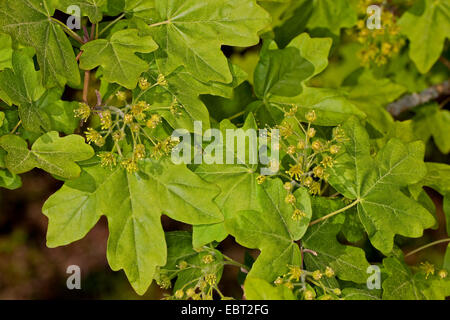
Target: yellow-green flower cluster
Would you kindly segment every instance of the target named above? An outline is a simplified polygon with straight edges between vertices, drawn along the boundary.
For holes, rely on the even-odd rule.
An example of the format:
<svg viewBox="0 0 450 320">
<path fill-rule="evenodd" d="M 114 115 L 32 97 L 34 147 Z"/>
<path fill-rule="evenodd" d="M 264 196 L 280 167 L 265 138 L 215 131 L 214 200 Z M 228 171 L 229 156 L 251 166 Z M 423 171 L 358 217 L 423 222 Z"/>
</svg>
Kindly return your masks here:
<svg viewBox="0 0 450 320">
<path fill-rule="evenodd" d="M 358 55 L 362 65 L 366 66 L 373 65 L 380 66 L 384 65 L 393 57 L 398 54 L 401 49 L 405 44 L 405 41 L 403 37 L 400 33 L 399 27 L 396 22 L 396 17 L 387 7 L 372 1 L 360 0 L 359 4 L 360 12 L 360 19 L 354 29 L 349 30 L 350 36 L 360 43 L 363 46 Z M 369 29 L 366 24 L 367 19 L 368 17 L 366 11 L 368 6 L 372 5 L 377 4 L 382 8 L 381 17 L 381 28 L 375 29 Z"/>
<path fill-rule="evenodd" d="M 138 171 L 138 162 L 146 158 L 160 158 L 170 153 L 173 148 L 179 143 L 169 138 L 159 138 L 154 132 L 162 123 L 162 119 L 158 111 L 165 109 L 177 115 L 181 107 L 175 98 L 165 107 L 159 105 L 154 107 L 141 99 L 145 92 L 156 86 L 168 86 L 168 81 L 161 74 L 153 85 L 144 77 L 140 78 L 138 85 L 141 92 L 136 96 L 126 91 L 118 91 L 105 102 L 92 108 L 87 103 L 80 103 L 78 108 L 74 111 L 75 116 L 86 122 L 95 114 L 99 120 L 90 122 L 92 127 L 88 127 L 85 132 L 87 142 L 101 148 L 98 156 L 103 167 L 113 168 L 119 165 L 130 173 Z M 133 97 L 132 102 L 128 103 L 129 97 Z"/>
<path fill-rule="evenodd" d="M 318 270 L 308 271 L 297 265 L 287 265 L 288 272 L 276 278 L 274 282 L 274 286 L 284 286 L 286 287 L 299 297 L 305 300 L 312 300 L 316 299 L 325 300 L 340 299 L 341 291 L 339 288 L 330 288 L 326 286 L 323 280 L 327 278 L 331 278 L 335 276 L 335 271 L 328 265 L 324 271 Z"/>
</svg>

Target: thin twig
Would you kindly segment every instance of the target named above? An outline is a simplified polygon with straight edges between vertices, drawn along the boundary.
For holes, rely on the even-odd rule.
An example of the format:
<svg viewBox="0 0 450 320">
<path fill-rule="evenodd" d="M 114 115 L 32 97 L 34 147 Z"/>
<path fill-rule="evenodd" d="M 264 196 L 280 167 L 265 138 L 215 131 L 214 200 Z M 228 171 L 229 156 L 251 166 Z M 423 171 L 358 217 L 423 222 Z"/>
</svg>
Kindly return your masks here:
<svg viewBox="0 0 450 320">
<path fill-rule="evenodd" d="M 20 120 L 13 129 L 10 133 L 10 134 L 14 134 L 15 132 L 19 127 L 22 123 L 22 120 Z"/>
<path fill-rule="evenodd" d="M 416 249 L 406 254 L 405 257 L 407 257 L 416 253 L 420 251 L 435 245 L 447 242 L 450 242 L 450 238 L 445 238 L 447 239 L 443 239 L 435 241 L 423 246 Z"/>
<path fill-rule="evenodd" d="M 405 96 L 399 100 L 392 103 L 387 106 L 387 110 L 394 116 L 399 116 L 403 112 L 407 110 L 411 109 L 419 105 L 427 103 L 440 97 L 441 96 L 450 95 L 450 79 L 444 82 L 426 89 L 419 93 L 415 93 Z"/>
<path fill-rule="evenodd" d="M 450 68 L 450 61 L 445 58 L 441 56 L 439 59 L 439 61 L 445 65 L 449 70 Z"/>
<path fill-rule="evenodd" d="M 228 120 L 232 120 L 241 116 L 242 115 L 244 115 L 246 111 L 242 111 L 240 112 L 235 114 L 227 118 Z"/>
<path fill-rule="evenodd" d="M 86 103 L 88 103 L 88 95 L 89 85 L 90 75 L 90 71 L 85 71 L 84 78 L 83 96 L 83 101 Z"/>
<path fill-rule="evenodd" d="M 83 51 L 80 51 L 77 56 L 76 59 L 76 61 L 79 61 L 80 58 L 83 53 Z"/>
<path fill-rule="evenodd" d="M 107 30 L 117 22 L 122 19 L 125 15 L 125 13 L 122 14 L 117 18 L 113 21 L 100 31 L 100 33 L 98 33 L 97 39 L 100 36 Z"/>
<path fill-rule="evenodd" d="M 159 23 L 150 24 L 149 27 L 154 27 L 163 25 L 171 23 L 171 21 L 169 20 L 165 20 L 167 21 L 157 22 Z"/>
</svg>

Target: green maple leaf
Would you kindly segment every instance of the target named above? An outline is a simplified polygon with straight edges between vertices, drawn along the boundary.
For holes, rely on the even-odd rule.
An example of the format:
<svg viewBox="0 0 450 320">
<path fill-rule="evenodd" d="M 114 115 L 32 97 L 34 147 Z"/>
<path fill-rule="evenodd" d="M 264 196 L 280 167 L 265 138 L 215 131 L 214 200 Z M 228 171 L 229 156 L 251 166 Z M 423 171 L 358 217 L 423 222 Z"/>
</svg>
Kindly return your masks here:
<svg viewBox="0 0 450 320">
<path fill-rule="evenodd" d="M 35 141 L 30 150 L 28 148 L 27 142 L 19 136 L 11 135 L 6 135 L 0 138 L 0 146 L 9 153 L 5 158 L 6 167 L 13 173 L 19 174 L 29 171 L 36 167 L 63 178 L 69 179 L 78 177 L 81 171 L 76 162 L 90 159 L 94 154 L 93 149 L 85 143 L 83 137 L 76 135 L 72 135 L 61 138 L 57 132 L 52 131 L 41 136 Z"/>
<path fill-rule="evenodd" d="M 91 23 L 98 23 L 102 20 L 103 16 L 102 10 L 102 6 L 106 5 L 107 0 L 57 0 L 58 4 L 58 8 L 62 10 L 60 11 L 67 12 L 68 7 L 73 5 L 78 6 L 81 10 L 81 16 L 88 16 Z"/>
<path fill-rule="evenodd" d="M 271 50 L 271 42 L 265 44 L 262 52 L 260 60 L 255 70 L 254 75 L 255 92 L 256 96 L 262 100 L 271 95 L 275 95 L 291 97 L 300 94 L 302 90 L 302 82 L 314 73 L 314 66 L 300 54 L 300 50 L 289 46 L 284 49 Z M 275 45 L 272 41 L 272 47 Z"/>
<path fill-rule="evenodd" d="M 103 214 L 108 218 L 110 237 L 108 241 L 107 257 L 113 271 L 123 269 L 136 292 L 143 294 L 151 283 L 157 266 L 164 266 L 166 262 L 166 245 L 160 219 L 162 214 L 166 214 L 173 219 L 194 225 L 218 222 L 222 219 L 222 215 L 212 200 L 218 192 L 216 188 L 202 180 L 184 166 L 172 164 L 166 161 L 159 162 L 147 160 L 141 164 L 139 173 L 130 174 L 120 167 L 110 170 L 102 168 L 98 165 L 84 167 L 80 178 L 66 182 L 62 188 L 47 200 L 42 210 L 49 219 L 47 236 L 47 246 L 52 247 L 64 245 L 80 239 L 93 227 Z"/>
<path fill-rule="evenodd" d="M 18 175 L 11 173 L 7 168 L 6 170 L 6 166 L 4 158 L 6 154 L 6 152 L 2 149 L 0 149 L 0 187 L 5 188 L 12 190 L 16 189 L 21 187 L 22 184 L 21 179 Z M 1 115 L 0 117 L 0 121 L 2 119 Z M 0 113 L 0 115 L 2 114 L 4 113 Z"/>
<path fill-rule="evenodd" d="M 443 207 L 446 218 L 446 224 L 447 234 L 450 235 L 450 165 L 445 164 L 441 163 L 436 163 L 426 162 L 427 170 L 427 174 L 417 185 L 420 189 L 423 186 L 427 186 L 432 188 L 441 194 L 444 198 Z"/>
<path fill-rule="evenodd" d="M 412 125 L 416 136 L 426 142 L 432 137 L 436 145 L 443 154 L 446 154 L 450 152 L 450 111 L 446 110 L 442 110 L 438 104 L 435 103 L 429 104 L 419 108 L 416 112 Z"/>
<path fill-rule="evenodd" d="M 12 69 L 6 69 L 0 73 L 0 88 L 7 97 L 10 102 L 18 106 L 19 110 L 19 115 L 25 128 L 31 131 L 38 132 L 49 129 L 50 124 L 48 117 L 42 109 L 42 100 L 39 99 L 45 94 L 45 89 L 41 84 L 41 75 L 40 71 L 35 71 L 32 59 L 23 51 L 14 51 L 12 58 Z"/>
<path fill-rule="evenodd" d="M 450 5 L 447 0 L 419 0 L 414 3 L 413 7 L 402 16 L 398 23 L 401 28 L 402 33 L 406 35 L 410 42 L 410 57 L 415 63 L 418 69 L 422 74 L 427 73 L 438 59 L 444 48 L 445 39 L 450 37 Z"/>
<path fill-rule="evenodd" d="M 289 265 L 301 265 L 301 260 L 300 249 L 295 242 L 302 238 L 308 228 L 308 224 L 312 214 L 310 198 L 308 192 L 304 189 L 298 189 L 294 194 L 297 200 L 296 206 L 307 215 L 299 221 L 292 220 L 292 214 L 294 210 L 293 206 L 284 202 L 287 192 L 283 187 L 282 181 L 278 179 L 264 181 L 263 187 L 257 190 L 257 198 L 260 203 L 260 211 L 239 211 L 226 220 L 226 228 L 235 238 L 238 243 L 248 248 L 256 248 L 261 250 L 260 255 L 253 265 L 248 276 L 253 277 L 261 278 L 268 281 L 272 281 L 278 276 L 285 273 Z"/>
<path fill-rule="evenodd" d="M 0 73 L 0 89 L 9 104 L 14 104 L 18 106 L 19 115 L 25 129 L 33 132 L 40 133 L 51 130 L 61 131 L 67 134 L 73 133 L 79 122 L 74 116 L 73 110 L 77 107 L 77 103 L 60 100 L 63 90 L 60 88 L 53 88 L 46 91 L 41 84 L 41 75 L 40 71 L 35 71 L 32 58 L 23 50 L 14 51 L 12 58 L 12 69 L 6 69 Z"/>
<path fill-rule="evenodd" d="M 245 281 L 244 288 L 245 298 L 248 300 L 295 300 L 295 296 L 293 294 L 291 290 L 284 286 L 275 287 L 263 279 L 258 278 L 254 277 L 247 277 Z"/>
<path fill-rule="evenodd" d="M 308 33 L 303 33 L 293 39 L 287 46 L 288 48 L 290 47 L 299 49 L 301 56 L 308 60 L 314 67 L 314 71 L 312 75 L 310 75 L 308 79 L 311 78 L 325 70 L 328 65 L 328 57 L 332 44 L 332 38 L 311 38 Z"/>
<path fill-rule="evenodd" d="M 383 281 L 383 299 L 390 300 L 443 300 L 450 295 L 450 278 L 441 279 L 438 275 L 431 275 L 427 277 L 424 272 L 420 272 L 413 274 L 405 263 L 396 258 L 391 257 L 383 259 L 383 264 L 388 275 L 387 279 Z"/>
<path fill-rule="evenodd" d="M 267 84 L 272 86 L 278 82 L 284 84 L 284 74 L 272 71 L 273 77 L 259 76 L 255 71 L 255 91 L 258 97 L 258 87 L 263 88 L 259 94 L 261 100 L 254 102 L 247 107 L 247 110 L 254 113 L 261 125 L 272 125 L 277 124 L 283 119 L 284 115 L 281 109 L 284 107 L 289 107 L 293 104 L 298 105 L 297 118 L 304 119 L 305 113 L 311 110 L 315 110 L 317 114 L 317 119 L 316 123 L 319 125 L 336 125 L 346 120 L 349 116 L 354 115 L 364 119 L 365 114 L 349 101 L 344 93 L 334 89 L 314 88 L 305 86 L 302 82 L 307 80 L 323 71 L 328 64 L 328 56 L 331 45 L 331 38 L 310 38 L 306 32 L 291 41 L 284 50 L 290 50 L 296 49 L 300 55 L 308 60 L 313 67 L 312 71 L 309 66 L 305 64 L 305 69 L 309 72 L 297 73 L 292 79 L 291 87 L 280 91 L 276 91 L 272 94 L 264 95 L 264 91 L 268 90 Z M 277 65 L 290 64 L 286 61 L 296 60 L 292 58 L 298 53 L 290 51 L 285 51 L 285 53 L 290 52 L 290 57 L 284 57 L 273 62 Z M 262 57 L 266 53 L 277 48 L 273 42 L 262 53 Z M 282 70 L 282 68 L 272 66 L 273 70 Z"/>
<path fill-rule="evenodd" d="M 74 110 L 79 107 L 79 103 L 75 101 L 64 101 L 60 99 L 64 91 L 59 88 L 52 88 L 45 93 L 39 100 L 39 109 L 46 113 L 48 117 L 51 130 L 65 133 L 66 134 L 72 134 L 78 127 L 80 123 L 79 118 L 75 117 Z"/>
<path fill-rule="evenodd" d="M 306 0 L 290 0 L 286 2 L 287 9 L 283 11 L 278 23 L 273 30 L 275 34 L 275 40 L 281 47 L 285 47 L 288 43 L 300 33 L 305 31 L 307 25 L 312 13 L 314 6 L 314 1 Z M 268 12 L 269 12 L 273 15 L 274 10 L 268 8 Z M 276 7 L 280 7 L 279 5 Z"/>
<path fill-rule="evenodd" d="M 221 189 L 221 193 L 216 197 L 215 201 L 221 210 L 226 219 L 241 210 L 259 210 L 259 202 L 257 198 L 256 190 L 260 188 L 257 182 L 258 175 L 256 171 L 257 165 L 251 164 L 243 158 L 239 164 L 236 160 L 234 164 L 201 164 L 194 171 L 205 180 L 215 184 Z M 228 234 L 225 228 L 225 223 L 223 222 L 214 225 L 194 226 L 194 246 L 197 247 L 214 241 L 222 241 Z M 230 153 L 233 158 L 237 160 L 237 150 L 229 150 L 225 148 L 226 144 L 226 129 L 238 129 L 229 120 L 225 120 L 220 123 L 220 127 L 223 137 L 223 147 L 225 151 L 224 158 Z M 242 129 L 242 134 L 250 129 L 257 130 L 257 126 L 254 118 L 251 113 L 247 118 Z"/>
<path fill-rule="evenodd" d="M 351 0 L 349 1 L 321 0 L 315 0 L 311 17 L 309 19 L 307 26 L 310 29 L 318 28 L 319 29 L 325 28 L 329 30 L 335 35 L 339 35 L 340 29 L 345 28 L 349 28 L 356 25 L 357 17 L 356 2 Z"/>
<path fill-rule="evenodd" d="M 152 22 L 153 19 L 156 14 L 155 11 L 155 0 L 125 0 L 124 12 L 125 11 L 133 14 L 133 16 L 141 18 L 147 21 Z"/>
<path fill-rule="evenodd" d="M 450 244 L 448 244 L 446 250 L 444 258 L 443 268 L 447 270 L 450 270 Z M 447 233 L 450 235 L 449 229 L 447 229 Z"/>
<path fill-rule="evenodd" d="M 153 40 L 151 36 L 139 36 L 139 31 L 136 29 L 126 29 L 114 33 L 109 40 L 102 39 L 91 41 L 82 46 L 83 54 L 80 60 L 80 68 L 86 70 L 90 70 L 101 65 L 103 69 L 103 78 L 109 82 L 115 82 L 129 89 L 135 88 L 140 75 L 149 68 L 147 63 L 135 55 L 136 52 L 147 53 L 154 51 L 159 47 Z"/>
<path fill-rule="evenodd" d="M 341 215 L 326 219 L 309 227 L 306 233 L 302 239 L 302 246 L 315 252 L 317 256 L 307 252 L 304 255 L 305 262 L 307 269 L 312 271 L 317 270 L 324 271 L 328 265 L 335 271 L 337 277 L 342 280 L 351 281 L 358 283 L 365 283 L 367 279 L 367 275 L 366 271 L 369 266 L 363 250 L 359 248 L 345 245 L 338 243 L 337 236 L 345 221 L 345 216 Z M 333 200 L 320 197 L 312 197 L 312 209 L 314 213 L 313 218 L 319 218 L 346 206 L 339 200 Z"/>
<path fill-rule="evenodd" d="M 50 0 L 25 0 L 21 1 L 9 0 L 5 0 L 0 3 L 0 31 L 10 34 L 14 41 L 16 41 L 24 45 L 33 47 L 36 51 L 37 58 L 44 81 L 47 86 L 58 84 L 62 86 L 67 82 L 72 85 L 78 85 L 80 82 L 79 72 L 72 46 L 70 42 L 57 22 L 55 22 L 51 17 L 56 9 Z"/>
<path fill-rule="evenodd" d="M 386 109 L 386 107 L 389 103 L 394 101 L 406 92 L 406 88 L 401 85 L 395 83 L 386 78 L 377 79 L 370 71 L 364 71 L 358 78 L 355 84 L 350 87 L 344 87 L 343 91 L 347 93 L 348 100 L 354 104 L 358 108 L 367 115 L 367 120 L 374 128 L 383 133 L 385 133 L 389 130 L 393 123 L 393 118 Z M 378 88 L 375 90 L 372 88 Z"/>
<path fill-rule="evenodd" d="M 408 237 L 420 237 L 424 229 L 433 226 L 434 220 L 431 214 L 414 200 L 408 197 L 399 188 L 419 182 L 426 175 L 426 168 L 423 161 L 424 151 L 424 144 L 419 141 L 406 145 L 397 139 L 391 139 L 379 152 L 375 160 L 370 154 L 370 146 L 368 134 L 356 119 L 351 119 L 343 125 L 347 140 L 344 144 L 344 151 L 336 159 L 336 164 L 328 171 L 331 175 L 329 181 L 332 186 L 346 197 L 350 199 L 355 199 L 358 207 L 358 215 L 374 247 L 386 254 L 392 250 L 394 235 L 398 234 Z"/>
<path fill-rule="evenodd" d="M 188 72 L 192 74 L 201 81 L 215 81 L 229 83 L 233 80 L 227 60 L 221 51 L 221 45 L 240 46 L 245 47 L 257 44 L 259 40 L 258 33 L 269 21 L 269 15 L 252 0 L 211 0 L 207 1 L 187 0 L 155 0 L 156 16 L 151 27 L 151 32 L 160 49 L 156 54 L 160 66 L 167 75 L 180 66 L 185 66 Z"/>
<path fill-rule="evenodd" d="M 233 88 L 240 84 L 244 79 L 243 72 L 237 67 L 230 64 L 234 81 L 229 84 L 224 84 L 216 82 L 212 82 L 205 83 L 198 80 L 183 67 L 179 68 L 170 74 L 164 76 L 167 82 L 167 86 L 156 86 L 144 91 L 136 89 L 135 96 L 140 96 L 142 100 L 146 101 L 154 106 L 161 116 L 163 116 L 173 129 L 184 128 L 191 132 L 194 131 L 193 121 L 201 121 L 204 130 L 209 129 L 210 123 L 208 110 L 204 104 L 199 98 L 199 95 L 208 94 L 230 98 L 233 93 Z M 155 83 L 159 75 L 163 72 L 155 62 L 151 54 L 147 59 L 150 63 L 150 69 L 142 75 L 151 82 Z M 173 114 L 167 107 L 173 103 L 175 99 L 182 107 L 178 110 L 181 114 Z"/>
</svg>

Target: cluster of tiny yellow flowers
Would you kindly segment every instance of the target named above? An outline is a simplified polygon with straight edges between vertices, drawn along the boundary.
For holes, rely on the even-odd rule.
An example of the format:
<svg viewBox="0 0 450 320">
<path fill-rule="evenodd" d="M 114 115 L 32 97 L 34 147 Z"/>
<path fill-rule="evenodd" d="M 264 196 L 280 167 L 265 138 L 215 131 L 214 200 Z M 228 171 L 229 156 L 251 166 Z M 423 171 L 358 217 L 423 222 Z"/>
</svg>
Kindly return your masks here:
<svg viewBox="0 0 450 320">
<path fill-rule="evenodd" d="M 304 270 L 300 266 L 292 265 L 288 266 L 289 271 L 285 274 L 276 278 L 274 282 L 275 286 L 284 286 L 291 290 L 306 300 L 312 300 L 316 298 L 317 294 L 316 290 L 313 289 L 312 285 L 318 288 L 320 291 L 321 296 L 317 297 L 319 299 L 338 299 L 341 294 L 341 290 L 338 288 L 328 288 L 323 282 L 323 277 L 330 278 L 335 277 L 335 272 L 331 267 L 327 266 L 323 272 L 319 270 L 311 271 Z"/>
<path fill-rule="evenodd" d="M 333 128 L 332 138 L 329 140 L 317 137 L 317 132 L 313 125 L 317 118 L 317 113 L 313 110 L 306 112 L 301 120 L 297 119 L 298 110 L 298 106 L 294 105 L 289 107 L 285 112 L 285 118 L 278 127 L 280 134 L 280 148 L 290 159 L 289 169 L 281 173 L 282 176 L 289 180 L 284 186 L 287 192 L 285 202 L 293 206 L 292 220 L 298 221 L 307 216 L 305 212 L 297 207 L 297 201 L 294 194 L 295 188 L 300 186 L 306 188 L 313 195 L 320 195 L 322 191 L 322 185 L 327 182 L 329 175 L 326 169 L 334 166 L 334 157 L 341 151 L 341 143 L 346 140 L 343 130 L 339 127 Z M 267 177 L 261 175 L 257 177 L 258 184 L 263 184 Z M 294 120 L 295 127 L 290 120 Z"/>
<path fill-rule="evenodd" d="M 227 299 L 221 293 L 218 287 L 218 282 L 217 273 L 225 264 L 225 262 L 216 258 L 216 252 L 212 249 L 208 247 L 204 247 L 196 250 L 203 254 L 198 262 L 188 262 L 184 260 L 178 262 L 176 270 L 160 270 L 156 277 L 157 283 L 162 289 L 166 289 L 171 288 L 172 280 L 178 276 L 181 272 L 188 271 L 200 274 L 200 276 L 188 282 L 181 287 L 175 290 L 172 295 L 167 295 L 164 299 L 175 299 L 208 300 L 212 300 L 214 292 L 217 292 L 223 299 Z"/>
<path fill-rule="evenodd" d="M 420 269 L 424 272 L 425 276 L 426 280 L 427 279 L 431 276 L 434 276 L 435 274 L 435 266 L 432 264 L 428 262 L 421 262 L 420 265 Z M 437 274 L 437 276 L 441 279 L 445 279 L 448 275 L 448 274 L 447 270 L 443 269 L 441 269 Z"/>
<path fill-rule="evenodd" d="M 405 43 L 404 39 L 400 33 L 399 27 L 396 23 L 396 18 L 392 12 L 387 10 L 386 6 L 379 4 L 382 9 L 381 18 L 381 28 L 377 29 L 369 29 L 366 24 L 367 14 L 367 7 L 374 4 L 373 1 L 359 0 L 360 19 L 357 24 L 356 28 L 348 30 L 349 35 L 363 45 L 363 47 L 358 54 L 362 65 L 368 66 L 372 64 L 379 66 L 384 65 L 401 50 Z"/>
<path fill-rule="evenodd" d="M 162 118 L 157 112 L 165 108 L 177 117 L 182 107 L 175 98 L 167 107 L 153 107 L 140 99 L 146 91 L 156 86 L 168 86 L 167 81 L 163 75 L 159 75 L 155 83 L 151 84 L 146 78 L 140 78 L 138 84 L 141 93 L 134 99 L 132 103 L 128 103 L 129 93 L 122 91 L 115 92 L 116 105 L 112 105 L 108 102 L 114 101 L 112 97 L 103 105 L 92 108 L 85 103 L 80 103 L 78 108 L 74 112 L 75 116 L 87 123 L 92 114 L 97 114 L 100 123 L 99 128 L 88 127 L 85 132 L 87 142 L 100 147 L 110 147 L 109 151 L 98 153 L 102 166 L 112 168 L 119 164 L 130 173 L 138 171 L 138 161 L 149 157 L 160 158 L 170 153 L 173 148 L 180 142 L 169 138 L 161 139 L 152 135 L 152 131 L 162 124 Z M 123 145 L 131 146 L 131 152 L 129 147 Z"/>
</svg>

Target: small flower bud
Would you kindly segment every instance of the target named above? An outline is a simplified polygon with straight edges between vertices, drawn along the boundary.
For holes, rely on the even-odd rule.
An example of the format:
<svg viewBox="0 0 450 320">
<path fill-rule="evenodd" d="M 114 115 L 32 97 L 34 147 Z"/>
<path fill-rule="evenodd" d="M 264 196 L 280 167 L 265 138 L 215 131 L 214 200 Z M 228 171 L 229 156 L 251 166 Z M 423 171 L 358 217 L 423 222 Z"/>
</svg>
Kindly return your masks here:
<svg viewBox="0 0 450 320">
<path fill-rule="evenodd" d="M 278 286 L 282 284 L 283 284 L 283 279 L 281 277 L 277 277 L 277 278 L 274 282 L 275 285 Z"/>
<path fill-rule="evenodd" d="M 313 291 L 311 290 L 306 290 L 304 293 L 304 299 L 307 300 L 313 300 L 315 295 Z"/>
<path fill-rule="evenodd" d="M 333 277 L 335 274 L 334 270 L 331 267 L 327 266 L 325 271 L 325 275 L 329 278 Z"/>
<path fill-rule="evenodd" d="M 320 280 L 322 277 L 322 272 L 321 274 L 320 270 L 316 270 L 312 273 L 312 277 L 316 280 Z"/>
<path fill-rule="evenodd" d="M 214 257 L 212 255 L 208 254 L 208 255 L 203 256 L 202 261 L 205 264 L 209 264 L 213 262 L 214 261 Z"/>
<path fill-rule="evenodd" d="M 294 146 L 289 146 L 287 149 L 286 153 L 290 155 L 291 155 L 295 154 L 296 150 L 296 147 Z"/>
<path fill-rule="evenodd" d="M 319 152 L 322 148 L 322 143 L 318 140 L 314 141 L 312 144 L 312 148 L 315 152 Z"/>
<path fill-rule="evenodd" d="M 301 150 L 305 149 L 306 145 L 305 141 L 303 140 L 299 140 L 298 144 L 297 142 L 297 147 L 300 151 Z"/>
<path fill-rule="evenodd" d="M 297 208 L 298 209 L 295 209 L 291 217 L 293 219 L 291 220 L 297 221 L 302 220 L 300 219 L 307 216 L 306 213 L 301 210 Z"/>
<path fill-rule="evenodd" d="M 442 269 L 443 270 L 440 270 L 438 274 L 441 279 L 443 279 L 447 277 L 448 276 L 448 272 L 446 270 Z"/>
<path fill-rule="evenodd" d="M 307 177 L 303 180 L 303 184 L 307 187 L 310 187 L 314 181 L 311 177 L 307 176 L 309 177 Z"/>
<path fill-rule="evenodd" d="M 255 179 L 257 179 L 257 183 L 260 185 L 264 183 L 266 179 L 266 176 L 262 175 L 260 175 Z"/>
<path fill-rule="evenodd" d="M 340 151 L 340 147 L 336 145 L 332 145 L 330 148 L 330 153 L 332 154 L 336 154 Z"/>
<path fill-rule="evenodd" d="M 291 182 L 285 182 L 283 186 L 285 190 L 290 191 L 292 189 L 292 185 Z"/>
<path fill-rule="evenodd" d="M 90 116 L 91 112 L 91 109 L 87 104 L 83 103 L 79 103 L 79 108 L 74 110 L 74 113 L 75 117 L 81 118 L 82 121 L 87 121 Z"/>
<path fill-rule="evenodd" d="M 292 194 L 288 194 L 285 199 L 285 202 L 289 204 L 295 204 L 296 200 L 295 196 Z"/>
<path fill-rule="evenodd" d="M 315 121 L 317 117 L 316 118 L 316 114 L 314 110 L 307 112 L 305 115 L 306 120 L 309 122 L 313 122 Z"/>
<path fill-rule="evenodd" d="M 163 86 L 167 86 L 168 82 L 167 84 L 167 80 L 166 80 L 164 75 L 163 74 L 159 74 L 157 80 L 157 84 Z"/>
<path fill-rule="evenodd" d="M 289 268 L 289 272 L 291 281 L 292 280 L 294 280 L 298 281 L 300 278 L 303 272 L 303 270 L 298 266 L 292 266 L 290 267 Z"/>
<path fill-rule="evenodd" d="M 311 138 L 315 136 L 316 132 L 317 131 L 313 128 L 309 128 L 307 131 L 307 136 Z"/>
<path fill-rule="evenodd" d="M 149 120 L 147 121 L 146 126 L 151 129 L 155 129 L 161 121 L 161 117 L 157 114 L 153 114 Z"/>
<path fill-rule="evenodd" d="M 334 290 L 333 288 L 333 293 L 339 296 L 339 294 L 340 296 L 342 292 L 341 291 L 339 288 L 335 288 Z"/>
<path fill-rule="evenodd" d="M 133 115 L 131 114 L 126 114 L 124 117 L 124 123 L 129 124 L 131 124 L 133 121 Z"/>
<path fill-rule="evenodd" d="M 139 80 L 139 85 L 140 89 L 144 91 L 148 89 L 150 86 L 150 84 L 146 78 L 141 77 Z"/>
<path fill-rule="evenodd" d="M 294 285 L 289 281 L 283 284 L 289 289 L 292 290 L 294 287 Z"/>
<path fill-rule="evenodd" d="M 182 289 L 180 289 L 176 291 L 175 294 L 175 298 L 178 299 L 182 299 L 184 295 L 184 293 Z"/>
<path fill-rule="evenodd" d="M 116 96 L 118 100 L 124 102 L 122 101 L 126 101 L 127 97 L 125 92 L 121 91 L 118 91 L 116 94 Z"/>
<path fill-rule="evenodd" d="M 205 279 L 206 283 L 210 285 L 211 286 L 215 285 L 217 280 L 217 278 L 215 274 L 209 274 L 205 276 Z"/>
<path fill-rule="evenodd" d="M 186 290 L 186 293 L 187 297 L 193 297 L 195 294 L 196 293 L 194 288 L 190 288 Z"/>
<path fill-rule="evenodd" d="M 322 178 L 324 174 L 324 170 L 323 167 L 319 166 L 316 166 L 313 170 L 314 175 L 318 178 Z"/>
<path fill-rule="evenodd" d="M 134 153 L 134 157 L 139 160 L 144 159 L 146 154 L 145 147 L 143 144 L 138 144 L 135 146 Z"/>
<path fill-rule="evenodd" d="M 125 136 L 124 132 L 120 131 L 115 131 L 112 136 L 114 141 L 118 142 L 119 141 L 123 140 L 125 137 Z"/>
<path fill-rule="evenodd" d="M 186 269 L 188 265 L 186 261 L 185 262 L 184 260 L 180 262 L 177 267 L 181 270 L 185 269 L 185 267 Z"/>
</svg>

